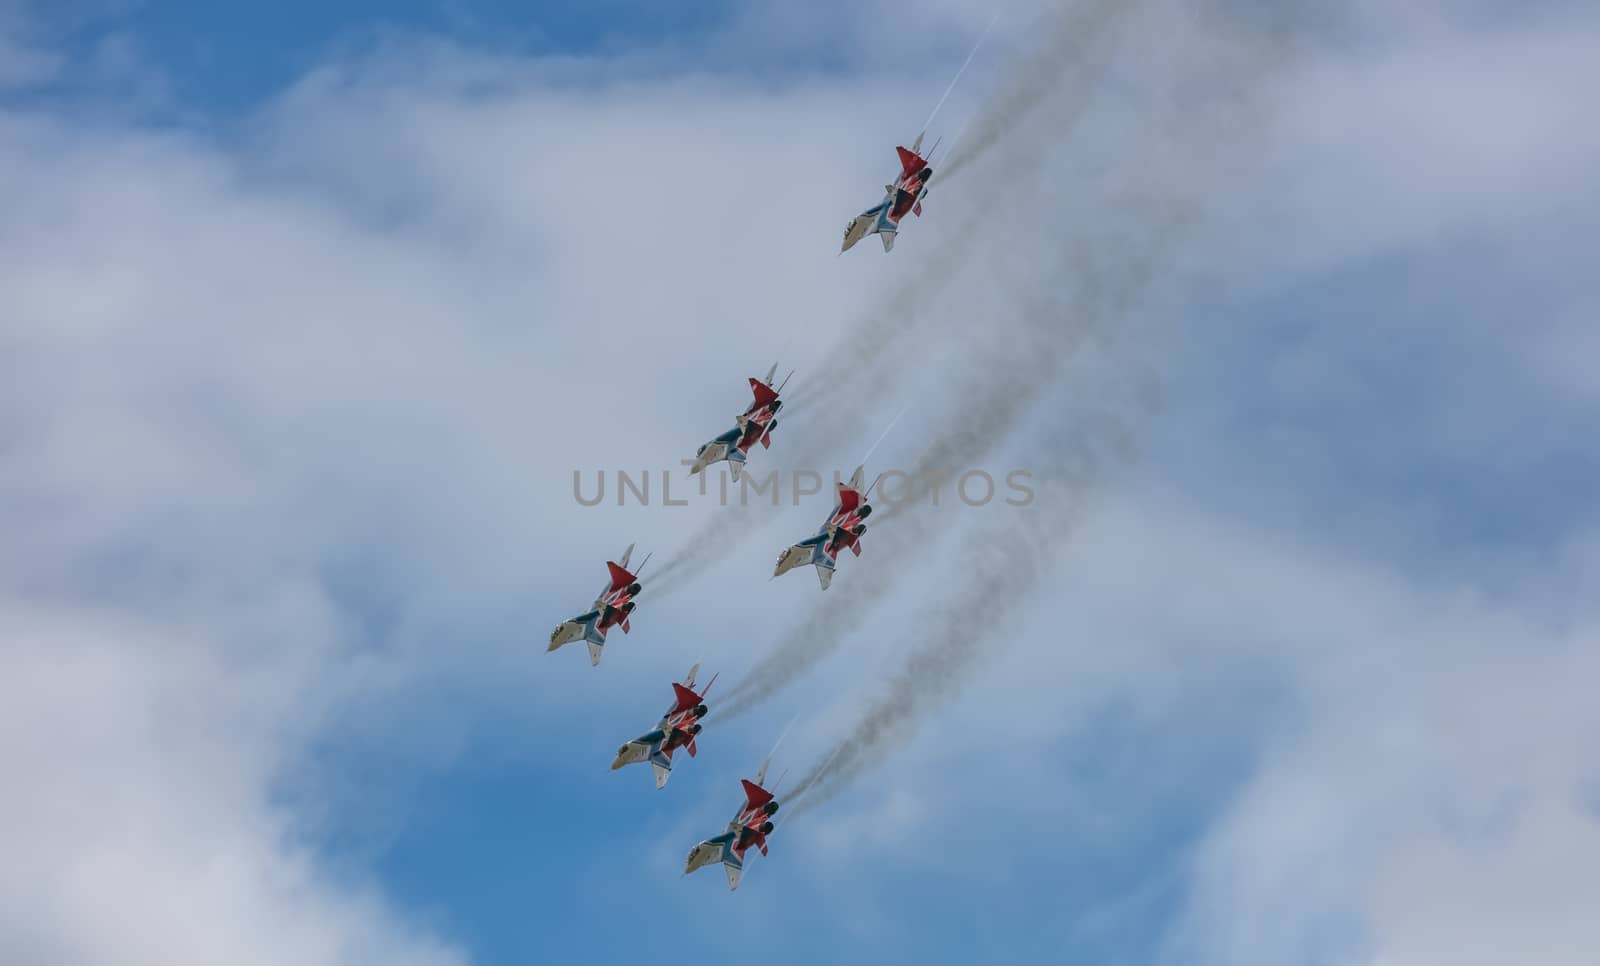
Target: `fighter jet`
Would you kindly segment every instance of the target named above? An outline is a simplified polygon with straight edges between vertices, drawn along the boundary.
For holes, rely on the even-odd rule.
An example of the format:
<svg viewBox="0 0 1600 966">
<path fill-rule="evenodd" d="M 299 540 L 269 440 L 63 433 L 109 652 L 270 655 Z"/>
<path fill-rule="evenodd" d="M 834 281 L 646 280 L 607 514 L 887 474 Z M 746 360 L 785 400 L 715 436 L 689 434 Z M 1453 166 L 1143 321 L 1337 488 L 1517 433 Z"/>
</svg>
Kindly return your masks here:
<svg viewBox="0 0 1600 966">
<path fill-rule="evenodd" d="M 691 475 L 699 473 L 715 462 L 727 460 L 732 478 L 736 483 L 752 449 L 758 441 L 764 449 L 771 446 L 771 433 L 778 425 L 776 417 L 783 404 L 778 397 L 785 383 L 773 386 L 777 367 L 776 362 L 762 381 L 752 377 L 748 380 L 754 399 L 746 410 L 736 418 L 736 426 L 698 448 L 696 461 L 690 470 Z"/>
<path fill-rule="evenodd" d="M 745 853 L 753 845 L 764 855 L 768 854 L 767 839 L 774 827 L 770 817 L 778 811 L 779 805 L 771 792 L 761 786 L 771 759 L 763 763 L 754 781 L 740 780 L 746 800 L 722 834 L 703 841 L 693 848 L 687 858 L 685 875 L 705 866 L 720 862 L 725 868 L 730 891 L 736 890 L 742 875 Z"/>
<path fill-rule="evenodd" d="M 715 674 L 702 692 L 696 694 L 693 689 L 699 665 L 695 664 L 690 670 L 682 683 L 674 683 L 675 701 L 653 730 L 621 746 L 610 768 L 616 770 L 633 763 L 649 761 L 653 767 L 657 789 L 664 787 L 671 774 L 673 753 L 679 748 L 685 749 L 692 758 L 697 754 L 696 739 L 702 728 L 700 721 L 709 712 L 703 700 L 716 680 Z"/>
<path fill-rule="evenodd" d="M 841 252 L 847 251 L 868 234 L 875 233 L 879 235 L 885 252 L 892 250 L 900 223 L 908 213 L 921 217 L 922 201 L 927 195 L 927 185 L 932 175 L 932 168 L 919 152 L 924 134 L 919 134 L 911 148 L 897 145 L 896 150 L 901 166 L 901 172 L 893 183 L 885 186 L 886 196 L 881 202 L 857 216 L 846 226 Z"/>
<path fill-rule="evenodd" d="M 630 544 L 623 555 L 620 563 L 607 561 L 610 578 L 596 599 L 591 610 L 557 626 L 551 635 L 547 651 L 553 651 L 570 642 L 581 639 L 587 642 L 592 665 L 598 666 L 609 629 L 619 625 L 625 634 L 630 631 L 630 616 L 635 607 L 634 599 L 642 589 L 635 573 L 630 573 L 627 568 L 634 546 Z M 649 559 L 648 555 L 639 568 L 641 572 Z"/>
<path fill-rule="evenodd" d="M 860 539 L 866 528 L 865 520 L 873 510 L 865 501 L 870 488 L 862 489 L 864 467 L 858 467 L 848 483 L 838 483 L 836 507 L 815 535 L 788 548 L 779 556 L 773 577 L 777 577 L 799 566 L 815 565 L 822 590 L 829 588 L 840 552 L 848 547 L 857 557 L 862 551 Z"/>
<path fill-rule="evenodd" d="M 997 13 L 988 24 L 923 125 L 911 148 L 896 147 L 902 171 L 893 183 L 885 186 L 886 195 L 882 202 L 853 219 L 846 228 L 841 253 L 848 250 L 866 235 L 872 233 L 879 234 L 885 252 L 892 250 L 900 222 L 908 213 L 920 216 L 932 170 L 928 160 L 936 153 L 939 144 L 937 140 L 925 158 L 920 152 L 923 137 L 966 69 L 972 62 L 984 40 L 998 19 Z M 958 131 L 955 141 L 961 139 Z"/>
</svg>

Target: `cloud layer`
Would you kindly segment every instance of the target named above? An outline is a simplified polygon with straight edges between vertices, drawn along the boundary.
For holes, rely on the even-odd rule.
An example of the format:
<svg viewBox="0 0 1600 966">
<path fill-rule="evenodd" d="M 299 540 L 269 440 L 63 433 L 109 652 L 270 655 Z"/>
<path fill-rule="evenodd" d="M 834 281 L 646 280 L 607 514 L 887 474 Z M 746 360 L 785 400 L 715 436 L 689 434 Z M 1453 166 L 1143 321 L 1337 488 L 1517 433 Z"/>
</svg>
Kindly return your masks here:
<svg viewBox="0 0 1600 966">
<path fill-rule="evenodd" d="M 4 869 L 0 871 L 0 959 L 22 963 L 466 961 L 481 939 L 422 922 L 365 863 L 329 842 L 385 805 L 329 747 L 397 764 L 404 785 L 452 760 L 476 728 L 537 725 L 538 768 L 558 769 L 624 737 L 696 655 L 734 675 L 815 605 L 814 582 L 725 590 L 776 551 L 753 539 L 669 603 L 649 600 L 598 676 L 539 645 L 549 626 L 592 596 L 603 560 L 633 541 L 662 555 L 696 527 L 737 521 L 713 508 L 574 507 L 571 470 L 674 468 L 738 409 L 743 380 L 773 361 L 824 372 L 826 346 L 862 346 L 913 361 L 882 382 L 853 374 L 850 420 L 815 393 L 816 429 L 782 457 L 848 462 L 900 404 L 920 404 L 887 447 L 912 464 L 952 390 L 935 366 L 983 345 L 954 324 L 982 317 L 973 278 L 1032 278 L 996 227 L 951 246 L 1009 184 L 984 153 L 886 258 L 833 258 L 842 222 L 871 199 L 897 116 L 920 117 L 949 64 L 906 79 L 817 76 L 764 87 L 646 59 L 529 59 L 403 39 L 371 55 L 334 59 L 237 125 L 152 128 L 85 105 L 11 100 L 0 114 L 0 290 L 0 608 Z M 1272 963 L 1580 962 L 1595 945 L 1595 762 L 1596 522 L 1583 508 L 1596 382 L 1586 369 L 1597 146 L 1583 110 L 1600 31 L 1582 12 L 1551 11 L 1522 24 L 1483 23 L 1439 7 L 1405 20 L 1355 4 L 1341 42 L 1321 38 L 1282 82 L 1267 149 L 1185 253 L 1163 409 L 1124 488 L 1085 516 L 1033 594 L 983 593 L 982 632 L 1010 643 L 953 670 L 961 694 L 895 743 L 880 772 L 797 821 L 739 895 L 753 934 L 798 927 L 919 954 L 959 948 L 960 936 L 925 930 L 955 883 L 992 886 L 984 914 L 1020 955 L 1109 935 L 1125 961 Z M 616 882 L 708 935 L 727 911 L 677 883 L 679 840 L 716 830 L 732 781 L 797 708 L 807 712 L 785 755 L 818 761 L 923 642 L 900 632 L 938 607 L 987 517 L 952 535 L 839 637 L 851 659 L 822 663 L 770 713 L 721 730 L 649 819 L 629 797 L 612 865 L 522 869 L 556 889 Z M 1119 162 L 1127 144 L 1192 142 L 1118 128 L 1115 111 L 1080 128 L 1082 154 L 1059 158 L 1060 127 L 1031 128 L 1045 159 L 1072 173 L 1045 196 L 1079 218 L 1078 238 L 1117 238 L 1117 174 L 1188 173 L 1187 155 Z M 851 327 L 887 293 L 914 291 L 948 251 L 964 252 L 943 301 L 912 301 L 904 330 Z M 61 61 L 16 29 L 0 47 L 7 91 L 50 83 Z M 1076 425 L 1055 415 L 1072 397 L 1050 385 L 1008 418 L 1052 444 Z M 944 10 L 926 34 L 958 61 L 984 10 Z M 878 585 L 888 540 L 848 563 L 830 594 Z M 403 800 L 373 837 L 407 835 Z M 1188 36 L 1178 28 L 1148 37 L 1152 58 Z M 817 514 L 808 505 L 780 515 L 804 532 Z"/>
</svg>

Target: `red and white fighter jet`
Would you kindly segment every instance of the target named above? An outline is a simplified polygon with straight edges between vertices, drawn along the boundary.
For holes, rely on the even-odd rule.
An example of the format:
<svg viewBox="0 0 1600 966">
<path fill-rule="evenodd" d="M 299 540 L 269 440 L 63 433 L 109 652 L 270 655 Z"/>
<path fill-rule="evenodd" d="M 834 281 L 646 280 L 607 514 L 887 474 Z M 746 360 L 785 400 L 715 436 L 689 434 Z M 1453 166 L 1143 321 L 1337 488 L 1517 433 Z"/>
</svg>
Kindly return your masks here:
<svg viewBox="0 0 1600 966">
<path fill-rule="evenodd" d="M 634 545 L 630 544 L 619 562 L 608 561 L 609 580 L 595 601 L 591 610 L 557 626 L 551 635 L 547 651 L 553 651 L 570 642 L 581 639 L 587 642 L 592 664 L 598 666 L 609 629 L 619 625 L 624 633 L 630 632 L 630 616 L 635 607 L 635 598 L 642 589 L 636 574 L 627 569 Z M 638 569 L 641 573 L 649 558 L 648 554 Z"/>
<path fill-rule="evenodd" d="M 927 160 L 919 153 L 923 136 L 919 134 L 912 147 L 897 146 L 896 150 L 902 170 L 892 184 L 885 186 L 886 196 L 881 202 L 857 216 L 846 226 L 841 252 L 847 251 L 868 234 L 879 234 L 885 252 L 892 250 L 900 223 L 907 214 L 922 215 L 922 200 L 927 196 L 927 185 L 933 173 Z"/>
<path fill-rule="evenodd" d="M 649 761 L 653 767 L 657 789 L 664 787 L 671 774 L 673 753 L 681 747 L 693 758 L 697 753 L 696 739 L 702 728 L 700 721 L 709 711 L 703 700 L 716 680 L 715 674 L 698 695 L 693 689 L 699 663 L 690 669 L 683 682 L 673 684 L 675 701 L 653 730 L 621 746 L 610 768 L 616 770 L 633 763 Z"/>
<path fill-rule="evenodd" d="M 731 478 L 737 482 L 751 450 L 759 442 L 764 449 L 771 446 L 771 433 L 778 425 L 776 417 L 783 405 L 779 396 L 789 377 L 781 384 L 773 385 L 778 364 L 774 363 L 764 379 L 748 378 L 754 401 L 736 419 L 736 426 L 700 447 L 695 462 L 689 471 L 691 475 L 700 473 L 712 464 L 721 461 L 728 461 Z"/>
<path fill-rule="evenodd" d="M 725 868 L 730 891 L 737 889 L 742 874 L 746 852 L 753 846 L 764 855 L 768 854 L 767 838 L 775 828 L 771 818 L 780 809 L 773 793 L 762 786 L 770 759 L 763 763 L 754 781 L 740 780 L 745 798 L 736 815 L 723 833 L 698 844 L 689 852 L 684 875 L 703 867 L 720 862 Z"/>
<path fill-rule="evenodd" d="M 872 513 L 872 507 L 865 501 L 871 486 L 863 490 L 864 467 L 858 467 L 848 483 L 838 483 L 835 508 L 815 535 L 788 548 L 779 556 L 773 577 L 779 576 L 799 566 L 815 565 L 823 591 L 829 587 L 840 552 L 849 548 L 857 557 L 863 552 L 860 540 L 866 528 L 865 519 Z"/>
</svg>

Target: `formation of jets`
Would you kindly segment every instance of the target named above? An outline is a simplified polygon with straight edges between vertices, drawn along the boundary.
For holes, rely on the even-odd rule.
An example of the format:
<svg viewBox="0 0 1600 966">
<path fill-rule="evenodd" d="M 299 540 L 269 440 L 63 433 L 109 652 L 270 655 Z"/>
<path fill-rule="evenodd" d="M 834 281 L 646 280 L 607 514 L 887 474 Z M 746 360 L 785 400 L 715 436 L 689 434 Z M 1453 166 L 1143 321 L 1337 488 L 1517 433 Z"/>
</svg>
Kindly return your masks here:
<svg viewBox="0 0 1600 966">
<path fill-rule="evenodd" d="M 867 499 L 877 483 L 864 487 L 865 466 L 860 466 L 847 482 L 838 482 L 834 508 L 815 534 L 785 549 L 779 556 L 772 578 L 804 565 L 815 567 L 822 590 L 828 590 L 843 551 L 862 556 L 862 539 L 872 508 Z M 717 676 L 696 692 L 697 662 L 680 682 L 673 683 L 673 702 L 651 730 L 619 746 L 611 770 L 648 761 L 658 790 L 664 787 L 672 774 L 674 754 L 681 749 L 694 758 L 708 707 L 705 700 Z M 719 862 L 724 867 L 730 890 L 738 888 L 747 854 L 752 847 L 765 856 L 779 806 L 774 791 L 763 787 L 770 757 L 752 779 L 741 780 L 743 802 L 722 833 L 698 843 L 688 854 L 684 875 Z M 776 362 L 763 378 L 748 378 L 752 399 L 731 428 L 699 447 L 689 473 L 702 474 L 719 461 L 727 463 L 730 476 L 737 483 L 756 445 L 770 449 L 782 406 L 781 393 L 793 371 L 778 383 Z M 580 639 L 587 643 L 592 665 L 598 666 L 610 628 L 619 627 L 627 634 L 641 587 L 639 576 L 650 557 L 630 572 L 631 544 L 618 561 L 607 561 L 608 580 L 588 611 L 556 626 L 549 637 L 549 652 Z M 921 152 L 923 134 L 919 134 L 910 148 L 896 147 L 901 169 L 881 201 L 852 219 L 845 230 L 841 254 L 869 234 L 879 235 L 885 252 L 890 252 L 906 215 L 921 216 L 933 168 Z"/>
</svg>

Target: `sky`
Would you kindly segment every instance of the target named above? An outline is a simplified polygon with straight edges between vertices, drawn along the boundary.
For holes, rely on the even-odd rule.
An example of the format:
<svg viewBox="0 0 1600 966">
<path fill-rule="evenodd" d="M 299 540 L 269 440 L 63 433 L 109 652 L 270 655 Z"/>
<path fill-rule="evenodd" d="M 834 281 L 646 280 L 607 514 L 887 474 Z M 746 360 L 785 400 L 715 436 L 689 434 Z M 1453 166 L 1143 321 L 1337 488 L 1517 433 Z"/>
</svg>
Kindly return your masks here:
<svg viewBox="0 0 1600 966">
<path fill-rule="evenodd" d="M 1585 4 L 1180 2 L 700 4 L 294 3 L 263 12 L 192 2 L 0 0 L 0 852 L 0 961 L 22 964 L 506 964 L 563 960 L 995 962 L 1369 966 L 1588 963 L 1600 942 L 1600 703 L 1600 519 L 1594 510 L 1600 146 L 1585 94 L 1600 84 L 1600 17 Z M 747 404 L 746 377 L 796 371 L 764 469 L 883 473 L 1030 472 L 1033 503 L 885 507 L 825 593 L 806 572 L 767 581 L 769 562 L 827 513 L 827 493 L 726 507 L 673 479 L 678 505 L 575 501 L 573 479 L 675 470 Z M 886 255 L 873 238 L 839 256 L 843 224 L 870 203 L 995 12 L 1002 14 L 927 134 L 944 140 L 925 208 Z M 717 869 L 681 875 L 689 847 L 721 830 L 768 752 L 783 796 L 816 777 L 732 894 Z M 659 792 L 643 767 L 607 770 L 618 744 L 650 728 L 693 663 L 718 676 L 700 749 Z M 652 556 L 629 634 L 614 634 L 597 668 L 576 645 L 546 654 L 549 627 L 580 611 L 628 544 Z"/>
</svg>

